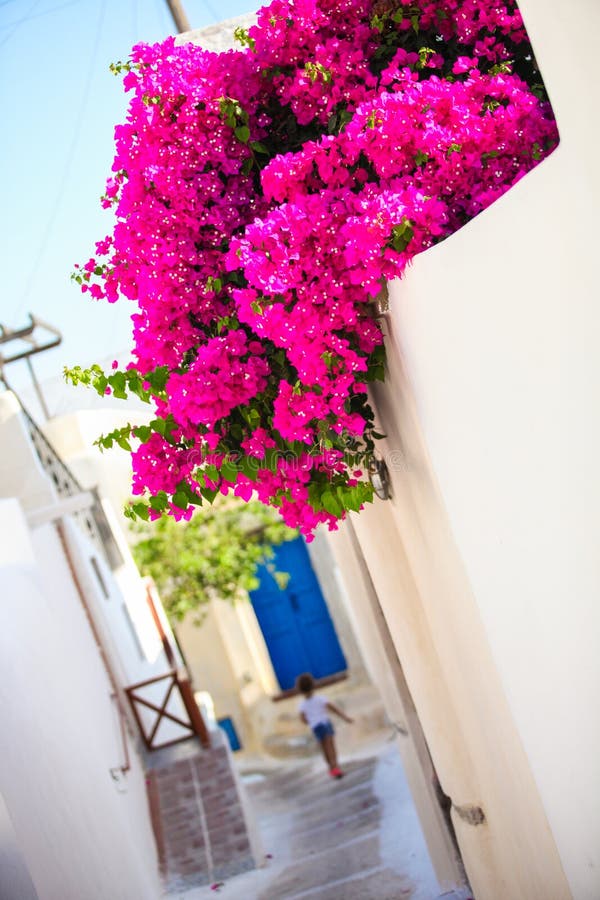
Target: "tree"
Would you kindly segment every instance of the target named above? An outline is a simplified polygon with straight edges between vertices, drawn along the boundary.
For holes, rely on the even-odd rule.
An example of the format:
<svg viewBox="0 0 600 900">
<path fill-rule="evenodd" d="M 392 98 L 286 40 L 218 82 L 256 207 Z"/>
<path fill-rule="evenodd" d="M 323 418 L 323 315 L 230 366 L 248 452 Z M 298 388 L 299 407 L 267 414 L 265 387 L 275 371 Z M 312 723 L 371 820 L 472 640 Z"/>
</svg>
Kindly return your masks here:
<svg viewBox="0 0 600 900">
<path fill-rule="evenodd" d="M 297 536 L 297 532 L 287 527 L 275 512 L 255 500 L 247 504 L 229 502 L 202 509 L 188 522 L 165 517 L 136 527 L 139 538 L 133 549 L 134 556 L 142 572 L 154 578 L 169 618 L 180 620 L 193 611 L 195 624 L 202 624 L 203 609 L 212 599 L 223 598 L 234 602 L 247 599 L 247 593 L 258 586 L 257 566 L 274 558 L 273 547 Z M 289 576 L 272 568 L 280 587 L 285 587 Z"/>
</svg>

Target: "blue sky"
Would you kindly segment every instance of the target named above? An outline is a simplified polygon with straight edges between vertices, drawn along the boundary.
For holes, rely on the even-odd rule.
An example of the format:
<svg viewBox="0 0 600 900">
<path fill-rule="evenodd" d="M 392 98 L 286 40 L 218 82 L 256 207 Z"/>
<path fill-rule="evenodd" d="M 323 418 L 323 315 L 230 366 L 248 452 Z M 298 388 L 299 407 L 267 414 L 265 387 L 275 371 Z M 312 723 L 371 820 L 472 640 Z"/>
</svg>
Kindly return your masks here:
<svg viewBox="0 0 600 900">
<path fill-rule="evenodd" d="M 1 130 L 0 150 L 2 233 L 0 244 L 0 323 L 13 329 L 25 325 L 30 311 L 57 326 L 63 333 L 63 345 L 35 358 L 35 368 L 42 380 L 60 374 L 64 365 L 83 364 L 110 359 L 129 346 L 131 305 L 124 301 L 112 305 L 94 302 L 78 291 L 69 278 L 74 262 L 84 262 L 93 252 L 95 242 L 111 230 L 111 213 L 100 209 L 99 199 L 112 162 L 114 126 L 124 118 L 126 103 L 121 81 L 107 70 L 111 62 L 126 58 L 133 43 L 160 41 L 174 31 L 166 0 L 0 0 L 0 86 Z M 198 28 L 251 11 L 257 4 L 242 0 L 182 0 L 192 28 Z M 18 387 L 27 377 L 23 363 L 15 363 L 6 372 Z"/>
</svg>

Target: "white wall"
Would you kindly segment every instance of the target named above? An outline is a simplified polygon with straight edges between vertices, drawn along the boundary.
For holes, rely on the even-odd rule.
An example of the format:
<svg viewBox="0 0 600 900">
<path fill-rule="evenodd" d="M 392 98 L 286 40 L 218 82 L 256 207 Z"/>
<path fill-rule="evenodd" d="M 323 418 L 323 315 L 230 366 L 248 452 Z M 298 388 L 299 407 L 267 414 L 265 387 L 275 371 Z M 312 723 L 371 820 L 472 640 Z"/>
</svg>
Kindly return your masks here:
<svg viewBox="0 0 600 900">
<path fill-rule="evenodd" d="M 0 792 L 5 800 L 19 848 L 40 900 L 131 900 L 135 898 L 154 900 L 161 896 L 142 768 L 132 745 L 129 750 L 132 767 L 127 776 L 118 773 L 125 760 L 115 703 L 111 698 L 111 687 L 78 597 L 54 525 L 48 524 L 36 530 L 33 544 L 17 500 L 0 500 L 0 579 L 3 589 L 0 598 L 0 705 L 3 725 L 0 731 Z"/>
<path fill-rule="evenodd" d="M 74 522 L 66 522 L 66 533 L 77 574 L 91 609 L 104 646 L 109 654 L 121 688 L 167 673 L 171 668 L 166 656 L 146 598 L 146 585 L 135 564 L 121 528 L 122 524 L 108 500 L 102 500 L 104 511 L 123 561 L 114 571 L 109 568 L 101 548 L 95 545 Z M 130 471 L 130 458 L 128 454 L 102 456 L 91 444 L 102 430 L 109 431 L 124 421 L 115 411 L 108 410 L 105 416 L 92 412 L 66 416 L 49 423 L 48 438 L 62 460 L 71 467 L 70 453 L 75 455 L 73 474 L 87 488 L 95 487 L 100 480 L 102 490 L 112 492 L 122 508 Z M 3 464 L 0 470 L 0 497 L 17 496 L 24 509 L 39 519 L 40 511 L 53 506 L 60 499 L 51 478 L 40 462 L 17 400 L 9 391 L 0 396 L 0 438 Z M 37 561 L 51 569 L 53 565 L 52 553 L 43 539 L 38 545 L 35 530 L 32 536 Z M 163 681 L 144 689 L 144 697 L 160 706 L 169 684 Z M 160 740 L 171 740 L 187 733 L 174 723 L 162 721 L 159 733 Z M 185 718 L 180 697 L 174 693 L 167 708 L 176 715 Z M 137 707 L 148 732 L 154 723 L 155 713 L 142 707 Z M 133 409 L 137 422 L 144 416 Z"/>
<path fill-rule="evenodd" d="M 19 847 L 12 823 L 3 798 L 0 794 L 0 897 L 4 900 L 39 900 L 29 874 L 29 871 Z"/>
<path fill-rule="evenodd" d="M 306 545 L 310 560 L 320 586 L 340 644 L 346 660 L 349 677 L 355 682 L 367 681 L 368 677 L 363 660 L 350 619 L 347 592 L 325 532 L 318 530 L 312 543 Z"/>
<path fill-rule="evenodd" d="M 391 284 L 390 353 L 401 359 L 412 390 L 423 437 L 446 506 L 454 537 L 474 592 L 501 681 L 524 748 L 575 900 L 596 900 L 600 895 L 600 778 L 598 691 L 600 681 L 600 566 L 598 553 L 600 504 L 598 398 L 600 391 L 600 271 L 597 248 L 600 187 L 596 44 L 600 28 L 600 5 L 594 0 L 575 0 L 567 5 L 537 0 L 519 2 L 554 106 L 562 141 L 557 151 L 496 204 L 452 238 L 418 258 L 404 280 Z"/>
<path fill-rule="evenodd" d="M 18 402 L 11 392 L 0 393 L 0 496 L 18 496 L 22 505 L 25 510 L 43 507 L 53 502 L 56 496 L 56 492 L 52 483 L 47 477 L 36 455 L 22 418 Z"/>
<path fill-rule="evenodd" d="M 123 506 L 131 495 L 132 472 L 131 455 L 116 445 L 112 449 L 101 452 L 94 443 L 99 437 L 127 424 L 146 424 L 152 417 L 150 408 L 145 404 L 143 409 L 125 407 L 123 411 L 113 408 L 98 410 L 84 410 L 56 417 L 43 424 L 44 433 L 60 455 L 67 463 L 81 483 L 86 486 L 97 486 L 102 496 L 108 499 L 118 518 L 122 517 Z"/>
</svg>

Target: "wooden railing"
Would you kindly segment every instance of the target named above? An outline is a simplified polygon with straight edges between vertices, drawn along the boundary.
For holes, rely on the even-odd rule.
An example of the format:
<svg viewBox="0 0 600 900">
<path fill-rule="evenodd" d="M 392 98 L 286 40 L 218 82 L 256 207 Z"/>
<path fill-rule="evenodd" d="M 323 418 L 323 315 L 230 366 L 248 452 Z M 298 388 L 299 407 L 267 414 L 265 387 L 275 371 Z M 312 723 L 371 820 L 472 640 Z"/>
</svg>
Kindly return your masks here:
<svg viewBox="0 0 600 900">
<path fill-rule="evenodd" d="M 195 701 L 191 685 L 185 673 L 172 670 L 163 675 L 126 687 L 125 692 L 131 705 L 133 714 L 138 726 L 147 750 L 155 750 L 197 737 L 203 746 L 210 747 L 210 737 L 199 709 Z M 181 736 L 157 743 L 157 734 L 160 726 L 163 721 L 171 721 L 186 732 Z M 143 689 L 166 681 L 166 692 L 160 706 L 143 695 Z M 173 695 L 179 696 L 183 706 L 185 718 L 167 709 Z M 157 716 L 149 729 L 145 724 L 139 707 L 153 711 Z"/>
</svg>

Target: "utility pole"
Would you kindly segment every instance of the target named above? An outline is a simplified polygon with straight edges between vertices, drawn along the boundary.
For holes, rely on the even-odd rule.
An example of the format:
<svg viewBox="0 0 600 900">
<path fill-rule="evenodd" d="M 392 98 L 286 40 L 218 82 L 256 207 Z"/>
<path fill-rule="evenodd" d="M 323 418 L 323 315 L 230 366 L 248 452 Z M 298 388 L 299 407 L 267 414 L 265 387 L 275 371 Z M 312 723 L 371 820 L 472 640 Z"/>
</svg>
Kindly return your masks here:
<svg viewBox="0 0 600 900">
<path fill-rule="evenodd" d="M 181 0 L 167 0 L 167 4 L 169 8 L 172 18 L 178 33 L 186 32 L 192 30 L 188 19 L 183 7 Z"/>
</svg>

